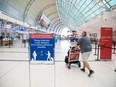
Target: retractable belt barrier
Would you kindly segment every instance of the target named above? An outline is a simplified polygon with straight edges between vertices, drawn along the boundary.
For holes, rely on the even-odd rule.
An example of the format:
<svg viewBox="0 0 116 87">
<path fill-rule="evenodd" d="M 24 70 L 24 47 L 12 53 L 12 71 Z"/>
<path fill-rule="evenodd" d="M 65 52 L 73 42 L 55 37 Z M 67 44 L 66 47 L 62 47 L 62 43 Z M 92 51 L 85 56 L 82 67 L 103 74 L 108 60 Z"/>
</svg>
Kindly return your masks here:
<svg viewBox="0 0 116 87">
<path fill-rule="evenodd" d="M 101 46 L 103 50 L 105 48 L 112 49 L 116 50 L 115 46 L 114 48 L 103 45 L 98 45 L 98 47 L 97 50 L 98 48 L 97 55 L 97 59 L 95 60 L 99 61 L 100 60 L 99 57 L 99 52 Z"/>
</svg>

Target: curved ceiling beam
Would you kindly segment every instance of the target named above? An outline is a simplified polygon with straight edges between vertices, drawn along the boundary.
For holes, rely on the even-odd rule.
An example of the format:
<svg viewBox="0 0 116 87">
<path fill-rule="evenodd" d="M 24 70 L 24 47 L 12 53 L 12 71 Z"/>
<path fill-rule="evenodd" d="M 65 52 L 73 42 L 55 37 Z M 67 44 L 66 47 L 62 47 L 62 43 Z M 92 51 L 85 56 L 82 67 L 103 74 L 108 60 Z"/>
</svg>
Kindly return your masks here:
<svg viewBox="0 0 116 87">
<path fill-rule="evenodd" d="M 61 20 L 59 19 L 55 20 L 53 23 L 52 21 L 52 26 L 51 27 L 57 22 Z"/>
<path fill-rule="evenodd" d="M 65 27 L 64 25 L 60 25 L 57 29 L 59 30 L 56 32 L 60 33 L 61 29 Z"/>
<path fill-rule="evenodd" d="M 28 12 L 30 8 L 35 1 L 36 0 L 30 0 L 27 5 L 24 12 L 23 17 L 23 21 L 24 21 L 28 14 Z"/>
<path fill-rule="evenodd" d="M 58 18 L 56 19 L 55 19 L 51 22 L 53 23 L 58 20 L 60 21 L 60 19 Z"/>
<path fill-rule="evenodd" d="M 53 26 L 53 23 L 51 23 L 48 29 L 50 32 L 51 30 L 51 26 Z"/>
<path fill-rule="evenodd" d="M 56 32 L 60 31 L 59 30 L 59 27 L 64 24 L 61 24 L 63 23 L 59 24 L 55 27 Z"/>
<path fill-rule="evenodd" d="M 53 11 L 55 12 L 50 12 L 52 13 L 45 15 L 48 17 L 50 17 L 52 15 L 57 14 L 57 11 Z"/>
<path fill-rule="evenodd" d="M 52 27 L 54 24 L 55 23 L 60 20 L 58 19 L 56 20 L 50 24 L 49 28 L 47 29 L 50 31 L 52 31 Z"/>
<path fill-rule="evenodd" d="M 60 24 L 62 24 L 62 22 L 59 22 L 55 24 L 53 28 L 53 31 L 56 32 L 57 32 L 56 27 L 57 26 Z"/>
<path fill-rule="evenodd" d="M 56 16 L 51 19 L 50 20 L 52 21 L 60 18 L 58 17 L 60 16 Z"/>
<path fill-rule="evenodd" d="M 58 27 L 57 29 L 56 27 L 57 31 L 55 32 L 59 33 L 60 30 L 63 26 L 64 25 L 59 25 Z M 61 26 L 62 26 L 60 29 L 59 27 Z"/>
<path fill-rule="evenodd" d="M 50 21 L 53 17 L 58 17 L 59 18 L 58 14 L 53 14 L 49 16 Z"/>
<path fill-rule="evenodd" d="M 57 32 L 57 28 L 56 27 L 62 24 L 63 26 L 62 22 L 58 22 L 54 27 L 54 28 Z"/>
<path fill-rule="evenodd" d="M 61 28 L 59 32 L 60 35 L 61 33 L 64 28 Z"/>
<path fill-rule="evenodd" d="M 43 13 L 45 10 L 48 10 L 50 8 L 54 6 L 56 6 L 55 2 L 54 4 L 50 4 L 45 7 L 41 11 L 40 10 L 38 14 L 35 21 L 37 21 L 38 18 L 40 18 Z M 55 15 L 57 13 L 57 11 L 51 13 L 46 16 L 49 16 L 49 17 Z M 50 28 L 48 30 L 50 30 L 51 31 L 51 29 Z M 56 16 L 56 17 L 59 17 L 59 16 Z M 49 19 L 50 19 L 50 18 Z M 51 20 L 50 20 L 51 21 Z"/>
<path fill-rule="evenodd" d="M 54 21 L 57 19 L 61 20 L 60 19 L 58 15 L 56 15 L 57 13 L 57 11 L 53 11 L 55 12 L 52 12 L 46 15 L 52 23 Z M 55 15 L 54 17 L 52 16 Z M 54 18 L 49 18 L 52 17 Z"/>
<path fill-rule="evenodd" d="M 54 32 L 55 30 L 57 33 L 57 28 L 55 28 L 63 23 L 61 22 L 57 22 L 59 23 L 55 24 L 54 28 Z"/>
<path fill-rule="evenodd" d="M 54 4 L 50 4 L 46 6 L 38 12 L 37 17 L 36 15 L 36 20 L 35 21 L 39 18 L 40 18 L 43 13 L 45 10 L 54 6 L 56 6 L 56 3 L 52 3 Z"/>
<path fill-rule="evenodd" d="M 59 19 L 55 21 L 54 21 L 51 27 L 52 32 L 54 29 L 53 30 L 54 25 L 58 22 L 61 22 Z"/>
</svg>

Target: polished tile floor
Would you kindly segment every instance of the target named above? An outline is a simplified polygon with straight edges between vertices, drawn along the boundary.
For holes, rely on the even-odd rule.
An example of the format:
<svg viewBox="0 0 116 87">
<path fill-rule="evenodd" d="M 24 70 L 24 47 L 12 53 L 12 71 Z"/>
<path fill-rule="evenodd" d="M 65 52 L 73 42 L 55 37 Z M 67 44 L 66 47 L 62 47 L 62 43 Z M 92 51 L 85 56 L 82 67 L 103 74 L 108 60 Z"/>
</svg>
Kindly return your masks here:
<svg viewBox="0 0 116 87">
<path fill-rule="evenodd" d="M 91 77 L 90 78 L 86 75 L 88 75 L 88 73 L 87 69 L 85 73 L 81 72 L 77 65 L 72 65 L 71 69 L 68 69 L 64 62 L 64 58 L 67 54 L 67 50 L 69 49 L 70 43 L 69 41 L 61 40 L 63 41 L 59 41 L 56 43 L 55 54 L 55 65 L 51 65 L 35 64 L 30 64 L 28 60 L 29 60 L 28 51 L 28 43 L 25 49 L 20 41 L 15 41 L 13 47 L 9 48 L 10 47 L 0 47 L 0 87 L 116 87 L 116 72 L 114 72 L 114 69 L 116 69 L 116 54 L 112 54 L 112 61 L 95 61 L 96 57 L 94 54 L 94 48 L 93 50 L 91 56 L 90 54 L 89 62 L 92 68 L 95 72 L 95 74 Z M 80 62 L 81 60 L 81 55 L 80 57 Z"/>
</svg>

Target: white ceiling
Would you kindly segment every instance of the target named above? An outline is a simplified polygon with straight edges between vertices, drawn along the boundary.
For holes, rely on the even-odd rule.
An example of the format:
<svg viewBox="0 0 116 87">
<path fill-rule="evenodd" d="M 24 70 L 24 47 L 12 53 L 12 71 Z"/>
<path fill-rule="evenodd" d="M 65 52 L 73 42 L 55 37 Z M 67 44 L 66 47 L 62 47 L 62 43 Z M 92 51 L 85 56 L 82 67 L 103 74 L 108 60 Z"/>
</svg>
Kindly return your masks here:
<svg viewBox="0 0 116 87">
<path fill-rule="evenodd" d="M 79 34 L 83 31 L 87 31 L 89 33 L 94 33 L 94 32 L 98 33 L 99 36 L 101 27 L 109 27 L 113 28 L 113 31 L 116 31 L 116 11 L 115 10 L 111 10 L 113 11 L 106 12 L 101 15 L 93 20 L 89 21 L 91 22 L 86 23 L 83 25 L 77 28 L 77 33 Z"/>
</svg>

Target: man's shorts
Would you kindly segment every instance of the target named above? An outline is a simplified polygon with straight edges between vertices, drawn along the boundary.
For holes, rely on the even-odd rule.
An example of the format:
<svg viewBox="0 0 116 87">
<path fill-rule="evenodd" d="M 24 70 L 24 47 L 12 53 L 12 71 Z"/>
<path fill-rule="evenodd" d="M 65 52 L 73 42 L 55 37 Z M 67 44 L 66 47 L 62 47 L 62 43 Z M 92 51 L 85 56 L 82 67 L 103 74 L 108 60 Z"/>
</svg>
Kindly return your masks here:
<svg viewBox="0 0 116 87">
<path fill-rule="evenodd" d="M 91 53 L 91 51 L 87 52 L 84 52 L 81 54 L 83 62 L 84 60 L 86 63 Z"/>
</svg>

